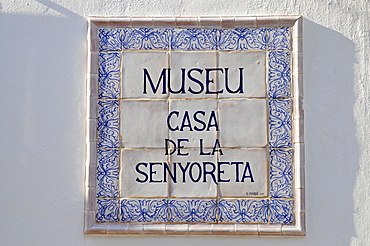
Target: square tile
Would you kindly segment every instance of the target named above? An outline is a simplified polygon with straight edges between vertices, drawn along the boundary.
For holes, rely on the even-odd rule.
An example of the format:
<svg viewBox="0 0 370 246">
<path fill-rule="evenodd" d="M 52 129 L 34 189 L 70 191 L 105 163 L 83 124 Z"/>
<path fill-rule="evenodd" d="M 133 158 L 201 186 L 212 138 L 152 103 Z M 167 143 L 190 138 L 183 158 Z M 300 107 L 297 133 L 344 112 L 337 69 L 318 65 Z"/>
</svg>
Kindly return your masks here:
<svg viewBox="0 0 370 246">
<path fill-rule="evenodd" d="M 224 149 L 222 153 L 219 157 L 221 165 L 219 165 L 219 175 L 224 182 L 219 182 L 220 192 L 219 196 L 224 197 L 266 197 L 268 194 L 267 190 L 268 188 L 268 153 L 267 149 Z"/>
<path fill-rule="evenodd" d="M 267 120 L 266 113 L 267 115 L 266 99 L 252 99 L 232 100 L 224 99 L 219 101 L 220 127 L 221 128 L 220 135 L 221 147 L 263 147 L 267 145 Z"/>
<path fill-rule="evenodd" d="M 211 153 L 212 149 L 204 149 L 204 152 L 200 152 L 200 149 L 185 149 L 181 152 L 188 155 L 177 155 L 176 153 L 170 156 L 170 160 L 172 173 L 176 180 L 171 179 L 170 184 L 170 197 L 216 197 L 217 195 L 217 168 L 216 170 L 217 162 L 217 151 L 215 155 L 200 155 L 203 153 Z"/>
<path fill-rule="evenodd" d="M 169 113 L 167 119 L 167 123 L 169 131 L 169 138 L 177 144 L 178 139 L 183 139 L 181 144 L 186 148 L 213 148 L 215 144 L 220 127 L 218 111 L 218 105 L 217 100 L 170 100 L 169 105 Z"/>
<path fill-rule="evenodd" d="M 96 212 L 97 210 L 96 217 L 96 221 L 101 222 L 117 222 L 119 219 L 119 200 L 117 199 L 112 199 L 108 198 L 110 199 L 97 199 L 97 203 Z"/>
<path fill-rule="evenodd" d="M 166 121 L 168 109 L 166 101 L 162 100 L 136 100 L 132 101 L 128 100 L 122 100 L 120 107 L 121 122 L 120 126 L 122 143 L 123 148 L 164 148 L 165 140 L 168 136 L 168 131 Z"/>
<path fill-rule="evenodd" d="M 269 202 L 270 219 L 270 223 L 278 223 L 289 224 L 293 222 L 293 201 L 291 200 L 275 199 L 271 199 Z"/>
<path fill-rule="evenodd" d="M 167 177 L 165 167 L 167 163 L 167 157 L 162 149 L 133 149 L 127 150 L 125 149 L 121 151 L 121 162 L 122 170 L 120 173 L 120 193 L 121 197 L 168 197 L 168 183 L 164 181 Z"/>
<path fill-rule="evenodd" d="M 122 98 L 167 98 L 167 89 L 170 77 L 169 76 L 169 56 L 168 52 L 162 51 L 124 51 L 122 54 Z"/>
<path fill-rule="evenodd" d="M 171 71 L 170 98 L 217 98 L 217 77 L 220 72 L 217 68 L 217 55 L 216 51 L 189 51 L 185 52 L 171 52 L 170 61 Z"/>
<path fill-rule="evenodd" d="M 218 57 L 218 67 L 223 69 L 223 73 L 219 73 L 218 82 L 218 91 L 223 90 L 223 93 L 219 93 L 219 98 L 234 98 L 257 97 L 266 97 L 266 52 L 262 51 L 220 51 Z"/>
</svg>

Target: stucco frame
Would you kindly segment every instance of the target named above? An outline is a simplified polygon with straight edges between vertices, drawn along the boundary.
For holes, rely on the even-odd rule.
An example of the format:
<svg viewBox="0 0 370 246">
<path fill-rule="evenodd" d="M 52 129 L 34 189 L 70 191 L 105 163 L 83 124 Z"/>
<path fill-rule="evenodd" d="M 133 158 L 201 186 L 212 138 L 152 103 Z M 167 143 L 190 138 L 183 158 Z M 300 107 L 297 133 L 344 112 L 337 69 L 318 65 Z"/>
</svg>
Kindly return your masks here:
<svg viewBox="0 0 370 246">
<path fill-rule="evenodd" d="M 85 216 L 84 229 L 86 234 L 119 234 L 132 235 L 149 234 L 178 235 L 194 234 L 225 235 L 278 236 L 305 236 L 305 218 L 304 143 L 304 136 L 303 125 L 304 121 L 302 105 L 303 94 L 302 77 L 302 18 L 298 16 L 259 16 L 237 17 L 228 16 L 226 17 L 158 17 L 132 18 L 128 17 L 120 18 L 92 17 L 88 19 L 89 24 L 88 31 L 88 55 L 87 88 L 86 96 L 87 100 L 86 154 L 85 173 L 85 201 L 84 210 Z M 97 166 L 97 140 L 98 90 L 99 48 L 98 32 L 99 28 L 148 27 L 167 27 L 173 25 L 184 28 L 209 27 L 219 28 L 238 27 L 252 28 L 259 27 L 291 27 L 292 79 L 292 120 L 293 180 L 294 216 L 293 223 L 288 225 L 282 224 L 209 224 L 205 223 L 193 224 L 172 224 L 168 223 L 156 224 L 134 223 L 97 223 L 95 218 L 96 214 Z"/>
</svg>

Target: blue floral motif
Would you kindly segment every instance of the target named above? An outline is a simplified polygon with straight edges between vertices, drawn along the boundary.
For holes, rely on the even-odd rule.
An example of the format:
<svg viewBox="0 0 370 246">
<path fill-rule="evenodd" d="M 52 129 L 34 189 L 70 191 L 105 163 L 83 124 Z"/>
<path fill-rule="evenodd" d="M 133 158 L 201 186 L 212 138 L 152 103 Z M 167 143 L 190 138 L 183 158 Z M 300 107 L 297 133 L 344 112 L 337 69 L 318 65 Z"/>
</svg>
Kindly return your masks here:
<svg viewBox="0 0 370 246">
<path fill-rule="evenodd" d="M 171 49 L 174 50 L 215 50 L 217 47 L 217 29 L 184 29 L 182 30 L 174 30 L 171 39 Z"/>
<path fill-rule="evenodd" d="M 119 169 L 118 158 L 119 154 L 119 150 L 109 149 L 98 149 L 98 157 L 97 178 L 98 182 L 97 191 L 97 197 L 118 197 L 118 185 Z"/>
<path fill-rule="evenodd" d="M 172 29 L 165 29 L 144 28 L 140 28 L 136 29 L 122 29 L 122 49 L 134 49 L 147 50 L 156 49 L 165 50 L 169 49 L 170 45 L 170 40 L 172 32 Z M 129 31 L 132 30 L 132 32 Z"/>
<path fill-rule="evenodd" d="M 99 53 L 99 94 L 99 98 L 110 99 L 118 99 L 120 94 L 119 90 L 120 88 L 120 54 L 115 52 L 113 53 Z"/>
<path fill-rule="evenodd" d="M 265 34 L 267 29 L 263 28 L 238 28 L 234 29 L 219 29 L 220 34 L 219 39 L 219 50 L 241 50 L 256 49 L 261 50 L 265 49 L 266 45 Z"/>
<path fill-rule="evenodd" d="M 268 223 L 268 200 L 243 200 L 240 199 L 236 200 L 219 200 L 219 221 L 222 222 L 251 223 Z"/>
<path fill-rule="evenodd" d="M 169 214 L 169 221 L 172 222 L 216 222 L 216 200 L 206 199 L 191 199 L 187 200 L 183 199 L 176 200 L 170 200 L 168 204 Z"/>
<path fill-rule="evenodd" d="M 276 28 L 267 28 L 266 33 L 266 45 L 268 50 L 273 50 L 290 49 L 290 31 L 289 27 L 284 27 L 278 28 L 274 27 Z"/>
<path fill-rule="evenodd" d="M 270 152 L 270 196 L 274 198 L 292 198 L 292 150 L 282 149 L 271 149 Z"/>
<path fill-rule="evenodd" d="M 270 147 L 275 148 L 286 148 L 292 146 L 291 133 L 291 103 L 290 99 L 275 99 L 269 101 L 269 143 Z"/>
<path fill-rule="evenodd" d="M 121 202 L 121 221 L 124 222 L 168 222 L 168 202 L 164 199 L 123 199 Z"/>
<path fill-rule="evenodd" d="M 269 87 L 268 96 L 271 98 L 279 98 L 290 97 L 291 93 L 290 84 L 291 80 L 290 69 L 290 52 L 282 51 L 272 51 L 274 52 L 269 52 L 268 57 L 268 83 Z"/>
<path fill-rule="evenodd" d="M 102 51 L 119 51 L 122 49 L 121 34 L 122 29 L 113 29 L 105 28 L 103 29 L 99 29 L 99 50 Z"/>
<path fill-rule="evenodd" d="M 98 123 L 97 127 L 98 133 L 98 148 L 118 148 L 120 144 L 119 143 L 119 102 L 115 100 L 105 100 L 98 102 Z"/>
<path fill-rule="evenodd" d="M 270 223 L 279 223 L 288 224 L 293 222 L 293 201 L 291 200 L 284 200 L 272 199 L 271 198 L 269 207 L 270 213 Z"/>
<path fill-rule="evenodd" d="M 97 199 L 97 208 L 96 221 L 99 222 L 117 222 L 119 218 L 119 208 L 118 203 L 120 202 L 116 199 Z"/>
</svg>

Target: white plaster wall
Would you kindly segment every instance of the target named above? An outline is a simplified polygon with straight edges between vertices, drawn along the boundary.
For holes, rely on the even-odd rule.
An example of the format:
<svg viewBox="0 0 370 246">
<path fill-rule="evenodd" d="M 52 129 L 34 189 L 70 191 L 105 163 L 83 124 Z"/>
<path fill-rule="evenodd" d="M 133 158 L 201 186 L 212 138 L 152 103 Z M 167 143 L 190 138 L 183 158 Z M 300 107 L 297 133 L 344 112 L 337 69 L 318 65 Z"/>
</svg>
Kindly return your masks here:
<svg viewBox="0 0 370 246">
<path fill-rule="evenodd" d="M 3 0 L 0 4 L 0 214 L 0 245 L 261 245 L 370 245 L 370 125 L 369 104 L 370 90 L 369 71 L 370 47 L 369 2 L 365 0 L 179 0 L 89 0 Z M 306 149 L 306 166 L 307 236 L 303 238 L 257 238 L 235 237 L 115 237 L 87 236 L 83 234 L 84 125 L 85 111 L 86 32 L 87 28 L 86 16 L 138 16 L 267 15 L 271 14 L 299 14 L 304 16 L 304 70 Z"/>
</svg>

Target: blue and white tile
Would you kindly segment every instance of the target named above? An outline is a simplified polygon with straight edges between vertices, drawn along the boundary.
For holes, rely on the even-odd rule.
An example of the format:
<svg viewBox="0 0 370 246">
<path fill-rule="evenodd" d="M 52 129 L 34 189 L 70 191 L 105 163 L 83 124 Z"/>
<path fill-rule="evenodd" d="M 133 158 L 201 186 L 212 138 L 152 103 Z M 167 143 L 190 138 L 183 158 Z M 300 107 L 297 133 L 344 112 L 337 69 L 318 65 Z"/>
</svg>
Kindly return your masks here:
<svg viewBox="0 0 370 246">
<path fill-rule="evenodd" d="M 212 199 L 170 199 L 168 204 L 169 216 L 169 222 L 187 222 L 191 223 L 208 222 L 216 222 L 217 218 L 216 219 L 217 205 L 216 200 Z"/>
<path fill-rule="evenodd" d="M 219 73 L 218 86 L 218 90 L 223 92 L 219 94 L 219 98 L 225 98 L 232 97 L 230 98 L 255 97 L 266 97 L 266 52 L 262 51 L 220 51 L 218 56 L 219 62 L 219 68 L 223 69 L 223 73 Z"/>
<path fill-rule="evenodd" d="M 267 223 L 269 216 L 269 207 L 268 200 L 257 200 L 235 199 L 221 199 L 218 204 L 219 214 L 219 222 L 247 223 Z"/>
<path fill-rule="evenodd" d="M 170 77 L 169 74 L 169 54 L 165 51 L 124 51 L 122 54 L 122 98 L 166 98 L 168 93 L 168 85 Z"/>
<path fill-rule="evenodd" d="M 103 29 L 99 29 L 99 50 L 102 51 L 120 51 L 122 48 L 122 33 L 122 29 L 110 28 L 101 28 Z"/>
<path fill-rule="evenodd" d="M 121 197 L 168 197 L 168 186 L 169 180 L 165 180 L 168 178 L 168 169 L 166 169 L 167 157 L 165 154 L 164 149 L 123 149 L 121 152 L 121 162 L 122 170 L 120 173 L 120 193 Z"/>
<path fill-rule="evenodd" d="M 113 149 L 98 149 L 98 154 L 97 177 L 97 182 L 98 180 L 97 189 L 97 197 L 118 197 L 119 193 L 118 191 L 119 187 L 118 188 L 119 168 L 119 150 Z"/>
<path fill-rule="evenodd" d="M 105 199 L 97 199 L 96 216 L 96 221 L 99 222 L 117 222 L 119 219 L 119 200 L 117 199 L 112 199 L 109 198 Z"/>
<path fill-rule="evenodd" d="M 117 148 L 120 146 L 119 139 L 119 101 L 115 100 L 102 100 L 98 102 L 98 120 L 97 124 L 98 144 L 98 148 Z"/>
<path fill-rule="evenodd" d="M 271 98 L 285 98 L 291 96 L 291 70 L 290 65 L 291 63 L 290 52 L 284 51 L 273 51 L 268 53 L 268 96 Z"/>
<path fill-rule="evenodd" d="M 269 143 L 270 147 L 275 148 L 287 148 L 292 147 L 291 126 L 292 122 L 291 111 L 291 99 L 274 99 L 269 101 Z"/>
<path fill-rule="evenodd" d="M 276 223 L 289 224 L 293 222 L 293 201 L 291 200 L 275 199 L 271 199 L 269 202 L 270 219 L 269 222 L 272 223 Z"/>
<path fill-rule="evenodd" d="M 219 151 L 219 161 L 226 164 L 219 165 L 218 169 L 219 177 L 219 188 L 221 197 L 266 197 L 268 194 L 268 174 L 267 176 L 268 168 L 268 150 L 262 148 L 254 149 L 248 148 L 250 149 L 223 149 L 222 154 Z"/>
<path fill-rule="evenodd" d="M 220 131 L 221 147 L 265 147 L 267 144 L 267 118 L 266 116 L 267 108 L 265 99 L 243 99 L 239 100 L 227 99 L 219 100 L 220 127 L 222 130 Z"/>
<path fill-rule="evenodd" d="M 289 50 L 291 47 L 291 39 L 290 28 L 288 27 L 275 27 L 271 28 L 267 28 L 266 31 L 266 49 L 271 50 L 284 50 L 282 49 Z"/>
<path fill-rule="evenodd" d="M 121 100 L 121 114 L 120 126 L 122 143 L 122 147 L 127 148 L 164 148 L 165 140 L 168 135 L 168 130 L 166 120 L 168 113 L 168 107 L 166 101 L 162 100 Z"/>
<path fill-rule="evenodd" d="M 122 30 L 121 38 L 122 48 L 125 50 L 169 50 L 172 33 L 172 29 L 154 28 L 137 28 L 133 29 L 127 28 Z"/>
<path fill-rule="evenodd" d="M 293 196 L 292 187 L 293 172 L 292 163 L 292 150 L 286 149 L 271 149 L 270 152 L 270 196 L 274 198 L 290 198 Z"/>
<path fill-rule="evenodd" d="M 218 131 L 220 131 L 220 123 L 218 120 L 218 110 L 217 100 L 170 100 L 169 105 L 169 111 L 170 111 L 167 123 L 169 131 L 169 138 L 176 142 L 176 139 L 184 139 L 188 140 L 181 142 L 185 148 L 197 148 L 201 147 L 208 148 L 213 148 L 216 140 Z"/>
<path fill-rule="evenodd" d="M 217 40 L 218 38 L 217 29 L 204 29 L 191 28 L 187 29 L 174 29 L 171 42 L 171 50 L 217 50 Z"/>
<path fill-rule="evenodd" d="M 103 53 L 103 52 L 99 54 L 99 71 L 98 78 L 99 86 L 98 97 L 102 99 L 118 99 L 120 96 L 120 72 L 121 66 L 120 57 L 120 53 L 115 52 L 109 53 Z"/>
<path fill-rule="evenodd" d="M 220 50 L 264 50 L 266 46 L 265 40 L 266 32 L 266 28 L 237 28 L 233 29 L 219 29 L 219 39 L 218 44 Z"/>
<path fill-rule="evenodd" d="M 121 199 L 120 207 L 121 213 L 121 221 L 124 222 L 168 222 L 168 203 L 166 199 L 155 198 L 157 199 Z"/>
<path fill-rule="evenodd" d="M 215 155 L 211 155 L 213 149 L 202 149 L 204 150 L 199 149 L 181 149 L 180 153 L 185 155 L 179 155 L 175 148 L 175 152 L 170 157 L 171 168 L 174 179 L 169 178 L 170 182 L 170 197 L 206 197 L 208 198 L 217 196 L 217 151 Z M 201 155 L 206 153 L 210 155 Z"/>
<path fill-rule="evenodd" d="M 170 98 L 217 98 L 217 77 L 219 72 L 215 70 L 209 71 L 207 73 L 206 68 L 217 68 L 217 55 L 216 51 L 182 51 L 178 52 L 171 52 L 170 65 L 171 69 Z"/>
</svg>

